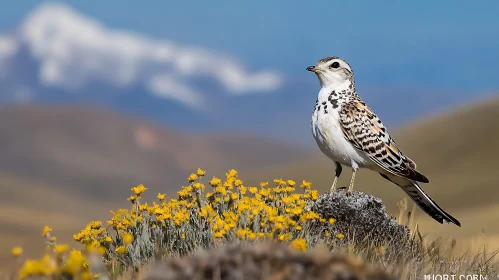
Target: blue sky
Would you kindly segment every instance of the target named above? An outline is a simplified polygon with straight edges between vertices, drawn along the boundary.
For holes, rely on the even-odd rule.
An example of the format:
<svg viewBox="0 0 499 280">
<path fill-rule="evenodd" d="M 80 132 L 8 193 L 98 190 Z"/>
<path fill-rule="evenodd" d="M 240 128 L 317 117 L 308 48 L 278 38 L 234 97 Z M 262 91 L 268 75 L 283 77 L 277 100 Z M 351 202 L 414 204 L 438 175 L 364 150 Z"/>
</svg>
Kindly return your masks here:
<svg viewBox="0 0 499 280">
<path fill-rule="evenodd" d="M 212 1 L 150 1 L 146 3 L 137 1 L 86 1 L 65 1 L 81 12 L 97 19 L 112 28 L 125 29 L 194 46 L 201 46 L 233 55 L 250 67 L 273 67 L 292 75 L 302 75 L 303 66 L 310 64 L 323 56 L 338 55 L 348 58 L 360 78 L 367 84 L 380 86 L 414 84 L 445 89 L 492 90 L 499 88 L 495 68 L 499 61 L 497 53 L 499 46 L 499 1 L 482 1 L 478 3 L 469 1 L 437 1 L 315 1 L 311 2 L 297 1 Z M 15 27 L 29 11 L 38 5 L 39 1 L 3 1 L 0 16 L 0 28 L 7 29 Z"/>
<path fill-rule="evenodd" d="M 199 47 L 234 58 L 251 72 L 270 69 L 278 71 L 284 77 L 280 95 L 296 83 L 301 83 L 299 89 L 312 97 L 288 103 L 295 105 L 306 102 L 297 111 L 303 112 L 300 119 L 308 113 L 318 87 L 317 79 L 303 69 L 323 57 L 333 55 L 343 57 L 353 66 L 360 94 L 377 109 L 382 108 L 380 98 L 394 97 L 409 105 L 421 91 L 423 100 L 443 102 L 438 106 L 428 104 L 428 108 L 443 108 L 462 101 L 499 92 L 499 83 L 497 67 L 499 63 L 499 1 L 366 1 L 245 1 L 149 1 L 84 0 L 80 1 L 63 1 L 71 6 L 81 14 L 97 20 L 107 28 L 121 30 L 186 46 Z M 32 0 L 14 1 L 1 0 L 0 31 L 13 31 L 41 2 Z M 266 100 L 260 97 L 250 100 L 247 96 L 245 100 L 257 107 Z M 429 110 L 410 108 L 415 110 L 414 117 L 420 116 Z M 293 93 L 292 98 L 300 98 L 300 93 Z M 425 102 L 419 102 L 416 106 L 425 106 Z"/>
</svg>

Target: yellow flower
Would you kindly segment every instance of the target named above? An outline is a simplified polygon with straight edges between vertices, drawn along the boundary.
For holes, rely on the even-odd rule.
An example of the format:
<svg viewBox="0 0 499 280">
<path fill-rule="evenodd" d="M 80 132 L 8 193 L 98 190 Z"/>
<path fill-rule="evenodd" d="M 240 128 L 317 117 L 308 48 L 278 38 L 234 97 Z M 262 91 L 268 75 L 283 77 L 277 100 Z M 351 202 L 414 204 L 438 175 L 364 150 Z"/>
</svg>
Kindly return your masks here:
<svg viewBox="0 0 499 280">
<path fill-rule="evenodd" d="M 248 189 L 251 194 L 256 194 L 258 191 L 259 190 L 255 187 L 249 187 L 249 189 Z"/>
<path fill-rule="evenodd" d="M 19 272 L 21 278 L 23 279 L 28 277 L 32 275 L 43 276 L 51 276 L 57 269 L 57 265 L 54 259 L 49 255 L 45 255 L 41 260 L 27 260 L 23 265 Z"/>
<path fill-rule="evenodd" d="M 189 174 L 191 175 L 187 178 L 188 182 L 194 182 L 197 178 L 198 180 L 198 176 L 196 174 L 192 173 L 193 174 Z"/>
<path fill-rule="evenodd" d="M 277 215 L 276 222 L 280 223 L 284 223 L 286 220 L 286 219 L 283 215 L 279 215 L 278 217 Z"/>
<path fill-rule="evenodd" d="M 321 217 L 318 214 L 312 211 L 308 212 L 307 212 L 302 215 L 301 218 L 307 220 L 319 219 Z"/>
<path fill-rule="evenodd" d="M 226 189 L 222 186 L 219 186 L 215 188 L 215 190 L 216 192 L 222 194 L 220 195 L 225 196 L 227 193 Z"/>
<path fill-rule="evenodd" d="M 69 256 L 66 261 L 66 265 L 63 267 L 63 271 L 69 274 L 73 274 L 79 271 L 83 268 L 88 267 L 88 263 L 87 263 L 85 258 L 81 251 L 77 250 L 72 250 L 69 254 Z"/>
<path fill-rule="evenodd" d="M 180 225 L 185 222 L 189 221 L 190 217 L 190 216 L 189 212 L 185 211 L 181 211 L 183 212 L 178 212 L 174 214 L 173 219 L 173 220 L 176 225 Z"/>
<path fill-rule="evenodd" d="M 301 226 L 296 226 L 295 228 L 296 230 L 300 231 L 304 228 Z"/>
<path fill-rule="evenodd" d="M 190 187 L 183 187 L 183 189 L 182 190 L 177 192 L 177 194 L 178 194 L 180 198 L 186 198 L 192 196 L 191 192 L 192 190 L 193 189 L 189 186 Z"/>
<path fill-rule="evenodd" d="M 286 185 L 286 182 L 281 179 L 275 179 L 274 182 L 277 186 L 282 186 Z"/>
<path fill-rule="evenodd" d="M 216 238 L 222 238 L 224 235 L 225 234 L 221 231 L 217 232 L 214 234 L 215 239 Z"/>
<path fill-rule="evenodd" d="M 314 200 L 314 201 L 318 199 L 319 195 L 317 190 L 311 190 L 310 193 L 312 200 Z"/>
<path fill-rule="evenodd" d="M 325 232 L 325 236 L 328 237 L 330 236 L 330 232 Z"/>
<path fill-rule="evenodd" d="M 66 244 L 58 244 L 54 246 L 54 249 L 57 254 L 61 254 L 65 253 L 68 249 L 68 245 Z"/>
<path fill-rule="evenodd" d="M 126 247 L 124 246 L 118 246 L 120 247 L 116 248 L 116 252 L 120 254 L 125 254 L 126 252 Z"/>
<path fill-rule="evenodd" d="M 290 187 L 291 185 L 291 187 L 295 185 L 296 184 L 295 181 L 291 180 L 288 180 L 287 182 Z"/>
<path fill-rule="evenodd" d="M 14 257 L 18 257 L 23 254 L 23 250 L 22 247 L 14 247 L 11 252 Z"/>
<path fill-rule="evenodd" d="M 252 232 L 248 235 L 248 239 L 251 240 L 253 240 L 257 238 L 257 234 L 253 232 Z"/>
<path fill-rule="evenodd" d="M 266 197 L 270 195 L 271 189 L 260 189 L 259 194 L 262 196 Z"/>
<path fill-rule="evenodd" d="M 199 168 L 197 170 L 197 176 L 201 177 L 204 176 L 205 176 L 206 172 L 206 171 Z"/>
<path fill-rule="evenodd" d="M 223 183 L 223 187 L 228 189 L 231 190 L 233 189 L 232 180 L 231 178 L 230 180 L 228 180 Z"/>
<path fill-rule="evenodd" d="M 88 224 L 88 228 L 89 227 L 92 229 L 98 229 L 102 226 L 102 222 L 100 221 L 92 221 Z"/>
<path fill-rule="evenodd" d="M 158 193 L 157 197 L 160 201 L 164 201 L 166 198 L 166 194 L 164 194 Z"/>
<path fill-rule="evenodd" d="M 45 237 L 49 235 L 52 231 L 52 229 L 48 226 L 44 226 L 43 233 L 42 231 L 42 236 Z"/>
<path fill-rule="evenodd" d="M 146 203 L 139 205 L 139 210 L 143 211 L 147 211 L 147 210 L 149 206 L 147 202 Z"/>
<path fill-rule="evenodd" d="M 205 206 L 204 206 L 200 209 L 199 214 L 199 216 L 203 217 L 207 217 L 208 215 L 208 207 L 212 207 L 209 205 Z"/>
<path fill-rule="evenodd" d="M 238 193 L 233 193 L 232 192 L 231 197 L 233 200 L 237 200 L 238 198 Z"/>
<path fill-rule="evenodd" d="M 131 188 L 132 192 L 136 195 L 139 196 L 147 190 L 148 189 L 141 184 L 135 187 Z"/>
<path fill-rule="evenodd" d="M 181 234 L 181 239 L 185 239 L 185 234 Z"/>
<path fill-rule="evenodd" d="M 135 203 L 136 200 L 140 198 L 136 195 L 132 195 L 128 198 L 127 199 L 127 200 L 133 203 Z"/>
<path fill-rule="evenodd" d="M 301 215 L 303 213 L 303 209 L 301 208 L 296 207 L 291 209 L 290 208 L 290 213 L 294 215 Z"/>
<path fill-rule="evenodd" d="M 237 237 L 241 239 L 244 239 L 245 238 L 247 233 L 248 233 L 248 230 L 246 229 L 238 229 L 235 234 L 236 234 Z"/>
<path fill-rule="evenodd" d="M 334 218 L 330 218 L 329 220 L 329 224 L 333 225 L 334 224 L 336 220 Z"/>
<path fill-rule="evenodd" d="M 106 236 L 104 240 L 104 241 L 109 243 L 112 242 L 112 238 L 110 236 Z"/>
<path fill-rule="evenodd" d="M 202 184 L 198 182 L 196 184 L 195 182 L 192 186 L 196 189 L 205 191 L 204 190 L 205 188 L 204 184 Z"/>
<path fill-rule="evenodd" d="M 134 239 L 132 234 L 128 233 L 127 233 L 123 235 L 122 238 L 125 245 L 127 245 L 131 243 L 132 243 L 133 239 Z"/>
<path fill-rule="evenodd" d="M 261 182 L 260 185 L 262 187 L 266 187 L 268 184 L 268 182 Z"/>
<path fill-rule="evenodd" d="M 220 185 L 222 183 L 221 179 L 217 178 L 218 177 L 213 177 L 213 179 L 209 181 L 209 184 L 214 187 Z"/>
<path fill-rule="evenodd" d="M 228 171 L 230 172 L 228 173 L 226 173 L 226 177 L 227 179 L 232 178 L 238 177 L 237 176 L 238 172 L 236 170 L 232 169 Z"/>
<path fill-rule="evenodd" d="M 301 251 L 305 251 L 307 248 L 307 244 L 306 240 L 302 238 L 297 238 L 299 239 L 296 239 L 291 242 L 291 246 Z"/>
<path fill-rule="evenodd" d="M 309 189 L 310 188 L 312 183 L 307 181 L 303 180 L 301 186 L 301 187 L 305 189 Z"/>
<path fill-rule="evenodd" d="M 344 238 L 344 234 L 340 233 L 335 236 L 339 239 L 343 239 Z"/>
<path fill-rule="evenodd" d="M 245 186 L 241 186 L 240 185 L 239 190 L 242 195 L 245 195 L 246 194 L 247 188 Z"/>
</svg>

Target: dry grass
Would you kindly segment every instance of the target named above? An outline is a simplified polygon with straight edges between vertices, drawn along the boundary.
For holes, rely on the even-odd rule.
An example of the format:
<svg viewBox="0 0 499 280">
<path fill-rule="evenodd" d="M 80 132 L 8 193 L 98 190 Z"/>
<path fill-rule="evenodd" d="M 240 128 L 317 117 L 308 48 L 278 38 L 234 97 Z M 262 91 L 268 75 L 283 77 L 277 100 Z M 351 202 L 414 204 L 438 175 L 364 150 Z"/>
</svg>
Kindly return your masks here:
<svg viewBox="0 0 499 280">
<path fill-rule="evenodd" d="M 339 254 L 331 254 L 326 246 L 317 246 L 305 253 L 294 250 L 282 243 L 270 242 L 263 242 L 249 246 L 240 244 L 226 246 L 210 251 L 204 250 L 186 258 L 176 259 L 170 259 L 156 263 L 141 275 L 142 279 L 149 280 L 212 279 L 244 279 L 248 280 L 269 279 L 281 280 L 288 279 L 301 279 L 305 280 L 320 279 L 328 280 L 343 279 L 366 279 L 379 280 L 396 279 L 378 267 L 371 265 L 366 265 L 362 260 Z"/>
</svg>

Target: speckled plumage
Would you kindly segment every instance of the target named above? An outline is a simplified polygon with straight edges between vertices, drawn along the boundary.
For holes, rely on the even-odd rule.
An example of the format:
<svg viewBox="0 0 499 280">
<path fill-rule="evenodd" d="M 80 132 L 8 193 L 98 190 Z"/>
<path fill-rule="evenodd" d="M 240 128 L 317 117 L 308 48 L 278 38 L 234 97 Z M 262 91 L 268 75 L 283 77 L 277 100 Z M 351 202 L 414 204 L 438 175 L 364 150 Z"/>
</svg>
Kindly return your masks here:
<svg viewBox="0 0 499 280">
<path fill-rule="evenodd" d="M 319 60 L 315 66 L 311 66 L 306 69 L 315 72 L 319 78 L 321 86 L 312 116 L 311 126 L 313 135 L 321 151 L 335 163 L 336 169 L 336 176 L 331 190 L 335 191 L 338 178 L 342 171 L 342 164 L 350 167 L 354 170 L 348 192 L 352 192 L 356 171 L 360 168 L 366 168 L 379 173 L 384 178 L 400 186 L 418 206 L 440 223 L 444 221 L 460 225 L 458 221 L 439 207 L 420 187 L 417 182 L 429 183 L 426 177 L 416 170 L 416 163 L 403 154 L 377 115 L 362 100 L 357 93 L 353 71 L 348 63 L 338 57 L 329 57 Z"/>
</svg>

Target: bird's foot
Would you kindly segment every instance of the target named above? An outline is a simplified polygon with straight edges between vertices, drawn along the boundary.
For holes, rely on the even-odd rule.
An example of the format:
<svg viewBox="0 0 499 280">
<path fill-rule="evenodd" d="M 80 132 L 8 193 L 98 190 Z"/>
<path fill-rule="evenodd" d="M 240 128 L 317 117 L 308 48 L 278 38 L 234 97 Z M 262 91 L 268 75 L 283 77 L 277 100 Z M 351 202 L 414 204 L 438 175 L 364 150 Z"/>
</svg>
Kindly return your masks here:
<svg viewBox="0 0 499 280">
<path fill-rule="evenodd" d="M 345 191 L 349 188 L 347 187 L 338 187 L 337 189 L 343 191 Z"/>
<path fill-rule="evenodd" d="M 351 189 L 347 186 L 343 187 L 338 187 L 338 190 L 344 191 L 345 195 L 348 197 L 352 195 L 352 190 L 349 190 Z"/>
</svg>

